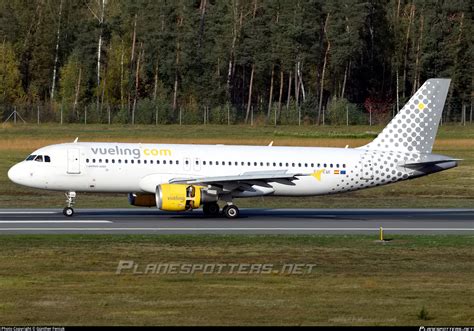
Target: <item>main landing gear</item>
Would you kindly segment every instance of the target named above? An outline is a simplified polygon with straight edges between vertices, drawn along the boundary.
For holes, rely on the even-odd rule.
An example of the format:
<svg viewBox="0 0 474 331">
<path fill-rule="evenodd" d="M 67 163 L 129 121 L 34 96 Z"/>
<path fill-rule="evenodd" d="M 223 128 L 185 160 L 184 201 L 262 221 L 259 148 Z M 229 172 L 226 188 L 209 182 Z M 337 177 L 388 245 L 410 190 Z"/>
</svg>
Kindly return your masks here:
<svg viewBox="0 0 474 331">
<path fill-rule="evenodd" d="M 219 204 L 218 206 L 217 202 L 212 202 L 210 203 L 205 203 L 203 206 L 203 211 L 205 215 L 212 216 L 218 216 L 220 209 Z"/>
<path fill-rule="evenodd" d="M 207 203 L 203 205 L 203 211 L 206 216 L 208 216 L 215 217 L 219 215 L 220 210 L 219 206 L 216 201 L 211 203 Z M 227 204 L 222 210 L 223 215 L 227 218 L 232 219 L 238 218 L 239 216 L 239 210 L 236 205 L 231 204 Z"/>
<path fill-rule="evenodd" d="M 238 207 L 232 204 L 228 205 L 226 205 L 223 209 L 223 213 L 225 216 L 226 217 L 230 219 L 234 219 L 239 217 L 239 212 L 240 214 Z"/>
<path fill-rule="evenodd" d="M 67 199 L 66 201 L 67 205 L 68 206 L 64 208 L 63 211 L 64 216 L 68 217 L 72 217 L 74 214 L 74 209 L 72 208 L 75 202 L 76 197 L 76 193 L 71 191 L 65 194 Z"/>
</svg>

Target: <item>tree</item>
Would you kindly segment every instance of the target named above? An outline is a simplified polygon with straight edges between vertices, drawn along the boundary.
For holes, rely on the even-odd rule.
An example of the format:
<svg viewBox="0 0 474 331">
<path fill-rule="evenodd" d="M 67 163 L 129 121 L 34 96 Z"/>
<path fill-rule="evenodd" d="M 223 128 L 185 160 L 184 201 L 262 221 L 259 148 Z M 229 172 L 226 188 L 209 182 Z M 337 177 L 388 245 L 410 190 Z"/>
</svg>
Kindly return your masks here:
<svg viewBox="0 0 474 331">
<path fill-rule="evenodd" d="M 21 85 L 21 81 L 19 69 L 19 62 L 16 56 L 11 44 L 4 41 L 0 46 L 0 55 L 1 59 L 0 64 L 0 103 L 3 104 L 7 103 L 8 104 L 14 103 L 20 101 L 23 96 L 24 96 L 24 92 Z"/>
</svg>

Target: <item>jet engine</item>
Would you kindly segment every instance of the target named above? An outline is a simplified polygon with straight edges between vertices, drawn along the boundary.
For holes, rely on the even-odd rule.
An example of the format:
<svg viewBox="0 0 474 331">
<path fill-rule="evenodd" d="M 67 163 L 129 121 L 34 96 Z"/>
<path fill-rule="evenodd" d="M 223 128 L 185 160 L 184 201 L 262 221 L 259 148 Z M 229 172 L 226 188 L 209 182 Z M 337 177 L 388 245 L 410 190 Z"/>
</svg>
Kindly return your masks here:
<svg viewBox="0 0 474 331">
<path fill-rule="evenodd" d="M 156 206 L 160 209 L 166 211 L 184 211 L 199 208 L 203 203 L 216 202 L 217 200 L 217 195 L 209 194 L 205 188 L 199 186 L 184 184 L 161 184 L 156 187 L 156 193 L 155 197 L 156 201 Z"/>
<path fill-rule="evenodd" d="M 155 194 L 134 193 L 129 193 L 128 198 L 130 205 L 142 207 L 152 207 L 156 206 Z"/>
</svg>

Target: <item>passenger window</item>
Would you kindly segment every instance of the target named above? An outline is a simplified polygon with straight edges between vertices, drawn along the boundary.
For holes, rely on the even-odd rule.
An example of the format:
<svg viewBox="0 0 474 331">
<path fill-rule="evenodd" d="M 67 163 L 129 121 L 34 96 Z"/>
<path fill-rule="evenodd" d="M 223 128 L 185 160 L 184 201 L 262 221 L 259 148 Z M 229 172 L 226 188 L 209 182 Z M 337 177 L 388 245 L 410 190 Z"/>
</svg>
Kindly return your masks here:
<svg viewBox="0 0 474 331">
<path fill-rule="evenodd" d="M 177 160 L 176 159 L 176 164 L 179 165 L 179 161 Z"/>
<path fill-rule="evenodd" d="M 109 163 L 109 160 L 107 159 L 105 159 L 105 163 Z"/>
<path fill-rule="evenodd" d="M 210 163 L 208 164 L 213 165 L 213 162 L 211 161 L 208 162 Z"/>
<path fill-rule="evenodd" d="M 147 160 L 144 160 L 144 164 L 147 164 Z"/>
<path fill-rule="evenodd" d="M 311 168 L 314 168 L 314 164 L 312 162 L 311 164 Z"/>
<path fill-rule="evenodd" d="M 216 165 L 219 165 L 219 161 L 216 161 Z"/>
<path fill-rule="evenodd" d="M 118 163 L 120 163 L 121 165 L 122 161 L 121 158 L 120 160 L 119 158 Z"/>
<path fill-rule="evenodd" d="M 125 164 L 128 164 L 128 160 L 126 158 L 124 161 Z"/>
<path fill-rule="evenodd" d="M 346 168 L 346 164 L 341 165 L 344 167 L 342 168 Z"/>
<path fill-rule="evenodd" d="M 112 159 L 111 161 L 114 165 L 115 163 L 115 159 Z"/>
<path fill-rule="evenodd" d="M 284 165 L 280 162 L 279 165 L 281 167 Z"/>
<path fill-rule="evenodd" d="M 170 164 L 173 164 L 173 162 L 174 161 L 170 160 Z"/>
<path fill-rule="evenodd" d="M 330 164 L 330 168 L 333 168 L 333 164 Z"/>
<path fill-rule="evenodd" d="M 292 167 L 295 167 L 295 163 L 292 163 Z"/>
<path fill-rule="evenodd" d="M 134 164 L 134 160 L 131 160 L 131 164 Z"/>
<path fill-rule="evenodd" d="M 89 163 L 89 159 L 86 159 L 86 163 Z"/>
</svg>

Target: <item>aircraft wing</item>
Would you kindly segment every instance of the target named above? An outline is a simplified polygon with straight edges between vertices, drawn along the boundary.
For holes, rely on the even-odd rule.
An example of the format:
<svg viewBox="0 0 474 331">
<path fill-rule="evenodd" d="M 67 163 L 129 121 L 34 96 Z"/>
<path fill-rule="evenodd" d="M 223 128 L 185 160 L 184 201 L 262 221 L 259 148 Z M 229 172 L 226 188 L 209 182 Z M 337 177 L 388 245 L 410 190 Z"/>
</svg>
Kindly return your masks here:
<svg viewBox="0 0 474 331">
<path fill-rule="evenodd" d="M 201 177 L 193 178 L 177 178 L 170 180 L 170 183 L 177 184 L 193 184 L 216 185 L 230 183 L 247 183 L 255 181 L 261 181 L 266 182 L 274 180 L 283 179 L 291 181 L 298 178 L 295 177 L 305 175 L 300 173 L 290 173 L 286 170 L 277 170 L 273 171 L 264 171 L 248 172 L 242 173 L 238 175 L 222 176 Z"/>
</svg>

